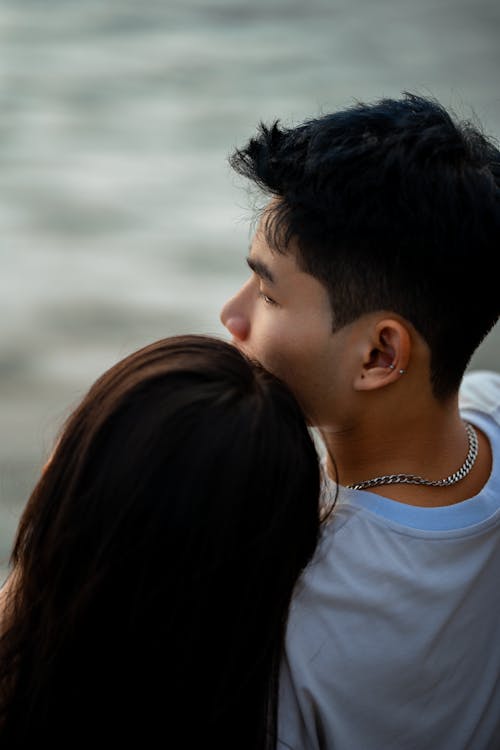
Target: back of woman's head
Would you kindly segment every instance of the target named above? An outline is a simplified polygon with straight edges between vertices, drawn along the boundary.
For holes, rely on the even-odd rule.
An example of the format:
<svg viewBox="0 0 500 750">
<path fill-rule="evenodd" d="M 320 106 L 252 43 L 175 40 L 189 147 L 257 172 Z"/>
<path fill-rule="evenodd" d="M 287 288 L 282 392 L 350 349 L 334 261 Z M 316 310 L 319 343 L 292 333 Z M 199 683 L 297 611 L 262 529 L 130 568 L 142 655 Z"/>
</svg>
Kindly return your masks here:
<svg viewBox="0 0 500 750">
<path fill-rule="evenodd" d="M 181 336 L 153 343 L 119 362 L 96 382 L 65 426 L 54 453 L 22 516 L 13 555 L 14 568 L 20 571 L 18 590 L 12 600 L 12 626 L 5 636 L 2 649 L 15 665 L 11 706 L 6 707 L 13 726 L 12 738 L 57 740 L 72 726 L 81 738 L 97 726 L 110 742 L 156 735 L 160 725 L 168 738 L 183 738 L 184 747 L 196 746 L 201 728 L 205 739 L 219 735 L 219 747 L 224 747 L 223 729 L 232 735 L 235 747 L 257 747 L 246 723 L 253 720 L 260 733 L 266 721 L 269 675 L 274 672 L 287 609 L 297 577 L 314 552 L 319 526 L 319 466 L 314 444 L 298 406 L 287 387 L 224 341 L 202 336 Z"/>
</svg>

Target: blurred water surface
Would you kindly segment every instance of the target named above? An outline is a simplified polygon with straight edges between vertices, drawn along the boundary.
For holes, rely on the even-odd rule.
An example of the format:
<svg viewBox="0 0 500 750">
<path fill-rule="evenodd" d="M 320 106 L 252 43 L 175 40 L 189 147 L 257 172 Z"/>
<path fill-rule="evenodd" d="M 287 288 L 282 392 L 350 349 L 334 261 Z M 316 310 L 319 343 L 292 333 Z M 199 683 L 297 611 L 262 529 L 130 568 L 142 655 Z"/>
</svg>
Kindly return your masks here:
<svg viewBox="0 0 500 750">
<path fill-rule="evenodd" d="M 406 90 L 435 96 L 462 116 L 480 119 L 486 132 L 500 137 L 500 94 L 498 89 L 500 5 L 496 0 L 401 0 L 308 0 L 147 0 L 0 0 L 0 302 L 0 566 L 5 564 L 18 516 L 62 421 L 100 372 L 126 353 L 161 336 L 184 332 L 224 333 L 217 316 L 222 302 L 243 282 L 251 212 L 250 198 L 228 169 L 226 156 L 252 134 L 259 120 L 290 123 L 361 100 L 397 95 Z M 481 348 L 471 366 L 500 369 L 500 334 L 497 326 Z"/>
</svg>

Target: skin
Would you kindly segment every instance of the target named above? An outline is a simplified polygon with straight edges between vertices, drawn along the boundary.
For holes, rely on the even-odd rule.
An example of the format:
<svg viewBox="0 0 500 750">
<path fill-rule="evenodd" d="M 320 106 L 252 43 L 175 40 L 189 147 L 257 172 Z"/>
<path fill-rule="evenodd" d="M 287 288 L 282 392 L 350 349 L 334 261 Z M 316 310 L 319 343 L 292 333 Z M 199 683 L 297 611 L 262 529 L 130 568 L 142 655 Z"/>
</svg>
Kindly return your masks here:
<svg viewBox="0 0 500 750">
<path fill-rule="evenodd" d="M 223 306 L 220 317 L 235 345 L 287 382 L 299 400 L 311 424 L 320 429 L 329 453 L 334 456 L 340 483 L 348 484 L 384 474 L 412 473 L 438 480 L 452 473 L 464 462 L 468 447 L 467 435 L 458 408 L 458 394 L 444 402 L 435 400 L 430 387 L 430 352 L 424 340 L 408 321 L 388 310 L 375 311 L 333 333 L 331 306 L 326 289 L 319 280 L 301 270 L 297 262 L 293 240 L 286 254 L 280 254 L 269 247 L 264 234 L 265 213 L 253 239 L 247 261 L 251 275 L 238 292 Z M 372 488 L 373 492 L 410 504 L 429 507 L 459 502 L 478 493 L 487 480 L 491 469 L 491 451 L 486 437 L 479 432 L 479 456 L 469 476 L 451 487 L 435 488 L 401 484 Z M 332 477 L 337 478 L 332 461 L 326 464 Z"/>
</svg>

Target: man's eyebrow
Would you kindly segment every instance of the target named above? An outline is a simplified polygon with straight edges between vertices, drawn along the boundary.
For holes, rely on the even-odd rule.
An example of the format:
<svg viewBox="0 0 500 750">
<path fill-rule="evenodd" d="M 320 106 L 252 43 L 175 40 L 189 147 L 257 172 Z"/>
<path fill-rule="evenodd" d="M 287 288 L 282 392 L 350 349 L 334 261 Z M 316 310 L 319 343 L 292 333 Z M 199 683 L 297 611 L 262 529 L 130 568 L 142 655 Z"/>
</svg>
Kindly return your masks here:
<svg viewBox="0 0 500 750">
<path fill-rule="evenodd" d="M 255 274 L 272 284 L 275 284 L 275 278 L 266 264 L 258 260 L 251 258 L 249 255 L 246 260 L 249 267 Z"/>
</svg>

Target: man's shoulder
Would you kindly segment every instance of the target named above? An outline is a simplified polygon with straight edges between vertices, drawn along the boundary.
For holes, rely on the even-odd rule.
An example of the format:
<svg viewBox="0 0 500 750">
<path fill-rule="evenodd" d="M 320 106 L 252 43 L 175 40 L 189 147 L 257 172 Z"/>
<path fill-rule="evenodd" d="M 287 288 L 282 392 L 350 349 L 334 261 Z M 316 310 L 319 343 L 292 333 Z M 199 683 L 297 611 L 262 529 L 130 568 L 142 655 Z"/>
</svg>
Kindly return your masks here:
<svg viewBox="0 0 500 750">
<path fill-rule="evenodd" d="M 498 422 L 500 422 L 500 373 L 488 370 L 476 370 L 468 372 L 464 377 L 459 392 L 459 405 L 461 410 L 476 410 L 490 415 Z"/>
</svg>

